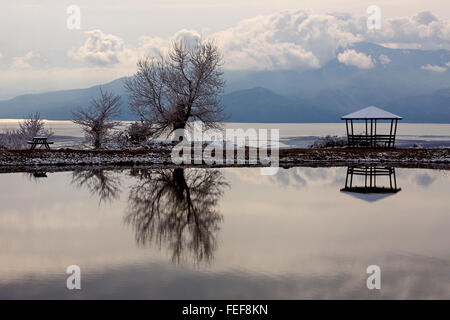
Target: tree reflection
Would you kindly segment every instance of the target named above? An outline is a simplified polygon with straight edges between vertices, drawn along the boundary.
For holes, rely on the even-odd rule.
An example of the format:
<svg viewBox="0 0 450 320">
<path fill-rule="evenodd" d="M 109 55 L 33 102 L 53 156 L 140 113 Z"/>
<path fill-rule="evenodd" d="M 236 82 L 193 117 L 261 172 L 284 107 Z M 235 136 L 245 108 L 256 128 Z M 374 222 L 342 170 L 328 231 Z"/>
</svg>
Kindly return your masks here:
<svg viewBox="0 0 450 320">
<path fill-rule="evenodd" d="M 120 187 L 121 181 L 119 176 L 113 171 L 109 171 L 101 169 L 92 169 L 88 170 L 83 170 L 73 171 L 72 176 L 72 183 L 77 185 L 79 188 L 86 187 L 92 195 L 93 194 L 98 195 L 99 199 L 99 204 L 106 201 L 110 202 L 113 200 L 118 199 L 121 190 Z"/>
<path fill-rule="evenodd" d="M 130 189 L 129 198 L 129 209 L 124 221 L 134 229 L 137 243 L 141 245 L 155 243 L 160 247 L 164 244 L 172 251 L 172 261 L 177 263 L 184 258 L 192 259 L 196 263 L 211 261 L 216 247 L 216 234 L 220 229 L 219 225 L 222 220 L 222 216 L 216 209 L 219 200 L 223 194 L 224 188 L 228 185 L 220 171 L 209 169 L 162 169 L 154 171 L 140 170 L 135 170 L 130 173 L 138 178 L 138 183 Z"/>
</svg>

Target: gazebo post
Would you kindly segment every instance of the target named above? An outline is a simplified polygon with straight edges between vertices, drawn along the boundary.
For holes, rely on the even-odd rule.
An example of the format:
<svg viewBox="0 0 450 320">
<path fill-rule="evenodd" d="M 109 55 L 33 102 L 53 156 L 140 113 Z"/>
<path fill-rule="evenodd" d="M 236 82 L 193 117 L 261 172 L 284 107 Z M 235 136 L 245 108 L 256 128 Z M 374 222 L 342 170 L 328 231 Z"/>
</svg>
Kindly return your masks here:
<svg viewBox="0 0 450 320">
<path fill-rule="evenodd" d="M 348 146 L 350 144 L 349 131 L 348 125 L 348 121 L 346 118 L 345 122 L 346 120 L 346 126 L 347 138 L 347 142 Z"/>
<path fill-rule="evenodd" d="M 392 146 L 394 149 L 395 145 L 395 140 L 397 128 L 398 119 L 395 119 L 395 127 L 394 131 L 393 140 Z"/>
<path fill-rule="evenodd" d="M 377 145 L 377 119 L 373 120 L 375 121 L 375 125 L 374 138 L 374 147 L 378 146 Z"/>
<path fill-rule="evenodd" d="M 397 189 L 396 177 L 395 170 L 394 168 L 393 170 L 393 175 L 394 181 L 395 189 Z"/>
<path fill-rule="evenodd" d="M 351 124 L 351 130 L 352 142 L 352 146 L 354 143 L 354 132 L 353 123 L 353 119 L 350 120 Z"/>
<path fill-rule="evenodd" d="M 347 189 L 348 178 L 350 171 L 350 167 L 347 168 L 347 173 L 345 182 L 345 186 Z"/>
<path fill-rule="evenodd" d="M 388 147 L 391 147 L 392 141 L 392 136 L 393 124 L 394 120 L 392 118 L 391 123 L 390 129 L 389 140 Z"/>
<path fill-rule="evenodd" d="M 351 189 L 352 185 L 353 175 L 353 170 L 350 175 L 350 182 L 349 186 Z"/>
<path fill-rule="evenodd" d="M 373 167 L 373 173 L 374 185 L 372 186 L 376 187 L 376 181 L 377 171 L 376 167 Z"/>
<path fill-rule="evenodd" d="M 365 121 L 365 128 L 366 138 L 366 142 L 367 144 L 369 140 L 368 137 L 368 122 L 366 118 Z"/>
<path fill-rule="evenodd" d="M 373 147 L 373 119 L 370 119 L 370 139 L 371 141 L 370 146 Z"/>
<path fill-rule="evenodd" d="M 392 183 L 392 176 L 391 172 L 392 174 L 390 167 L 389 169 L 389 174 L 390 186 L 391 190 L 393 188 Z"/>
</svg>

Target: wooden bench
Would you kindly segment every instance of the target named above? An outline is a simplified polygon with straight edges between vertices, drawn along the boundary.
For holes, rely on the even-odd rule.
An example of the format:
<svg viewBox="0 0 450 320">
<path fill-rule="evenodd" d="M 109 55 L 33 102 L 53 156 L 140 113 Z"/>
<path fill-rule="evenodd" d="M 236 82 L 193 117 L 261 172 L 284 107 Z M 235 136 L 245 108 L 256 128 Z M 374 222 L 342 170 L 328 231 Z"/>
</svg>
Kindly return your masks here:
<svg viewBox="0 0 450 320">
<path fill-rule="evenodd" d="M 27 141 L 27 143 L 31 145 L 31 150 L 36 149 L 36 146 L 39 145 L 43 146 L 48 150 L 50 150 L 50 144 L 53 144 L 53 142 L 50 142 L 46 140 L 49 138 L 45 137 L 33 137 L 32 141 Z"/>
<path fill-rule="evenodd" d="M 354 147 L 381 147 L 379 146 L 389 147 L 393 146 L 395 141 L 395 137 L 390 135 L 366 135 L 362 134 L 364 135 L 349 135 L 348 138 L 348 145 Z"/>
</svg>

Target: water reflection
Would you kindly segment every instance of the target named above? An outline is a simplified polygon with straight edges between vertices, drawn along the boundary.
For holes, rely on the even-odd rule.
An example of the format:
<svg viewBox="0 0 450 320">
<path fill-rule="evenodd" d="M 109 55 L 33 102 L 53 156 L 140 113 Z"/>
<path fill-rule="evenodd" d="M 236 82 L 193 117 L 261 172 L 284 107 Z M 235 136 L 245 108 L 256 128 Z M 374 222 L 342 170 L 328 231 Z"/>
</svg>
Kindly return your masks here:
<svg viewBox="0 0 450 320">
<path fill-rule="evenodd" d="M 397 181 L 395 172 L 395 168 L 391 167 L 369 166 L 348 166 L 347 171 L 345 185 L 346 186 L 339 191 L 347 193 L 365 201 L 373 202 L 387 197 L 401 191 L 401 188 L 397 188 Z M 357 179 L 364 182 L 364 184 L 360 185 L 355 182 Z M 383 177 L 388 179 L 379 179 Z"/>
<path fill-rule="evenodd" d="M 384 201 L 370 202 L 356 200 L 337 190 L 344 187 L 347 168 L 302 168 L 281 169 L 284 187 L 277 176 L 262 177 L 258 168 L 241 168 L 219 169 L 224 177 L 210 169 L 133 170 L 126 168 L 111 172 L 85 172 L 72 180 L 73 172 L 47 173 L 48 179 L 39 179 L 40 185 L 26 178 L 18 180 L 18 174 L 1 174 L 0 255 L 0 298 L 90 298 L 221 299 L 308 299 L 315 298 L 422 299 L 450 297 L 450 217 L 448 213 L 448 171 L 397 168 L 384 170 L 387 175 L 372 177 L 372 186 L 389 188 L 398 189 L 403 189 Z M 92 196 L 87 186 L 98 185 L 91 190 L 105 189 L 116 176 L 120 177 L 122 192 L 119 199 L 98 207 L 99 192 Z M 66 267 L 73 263 L 82 267 L 83 290 L 75 292 L 66 289 Z M 366 288 L 367 266 L 377 264 L 382 270 L 382 290 L 371 291 Z M 347 178 L 347 187 L 361 186 L 370 188 L 370 172 L 380 171 L 361 166 L 363 175 L 356 175 L 356 167 Z M 213 259 L 212 263 L 192 269 L 192 261 L 199 263 Z M 82 181 L 90 177 L 79 191 L 71 181 Z M 188 262 L 174 266 L 170 259 L 171 255 L 175 261 L 186 258 Z M 233 188 L 219 187 L 225 179 Z"/>
<path fill-rule="evenodd" d="M 76 185 L 80 188 L 86 187 L 90 193 L 99 196 L 99 204 L 106 201 L 110 202 L 113 200 L 118 199 L 121 191 L 120 187 L 121 183 L 120 177 L 113 171 L 108 171 L 101 169 L 93 169 L 89 170 L 83 170 L 73 171 L 72 176 L 72 183 Z"/>
<path fill-rule="evenodd" d="M 47 178 L 47 172 L 45 171 L 35 171 L 33 172 L 29 172 L 25 173 L 25 176 L 29 178 L 30 180 L 34 181 L 38 181 L 38 179 L 43 178 Z"/>
<path fill-rule="evenodd" d="M 223 218 L 216 208 L 219 200 L 223 194 L 224 188 L 228 184 L 219 170 L 187 169 L 177 168 L 168 170 L 132 170 L 131 175 L 138 178 L 138 182 L 130 189 L 128 200 L 128 210 L 124 220 L 127 224 L 131 225 L 135 233 L 135 237 L 138 244 L 145 245 L 153 243 L 159 246 L 167 246 L 171 252 L 173 262 L 178 262 L 185 258 L 195 263 L 210 262 L 217 247 L 216 235 L 220 228 L 220 224 Z"/>
</svg>

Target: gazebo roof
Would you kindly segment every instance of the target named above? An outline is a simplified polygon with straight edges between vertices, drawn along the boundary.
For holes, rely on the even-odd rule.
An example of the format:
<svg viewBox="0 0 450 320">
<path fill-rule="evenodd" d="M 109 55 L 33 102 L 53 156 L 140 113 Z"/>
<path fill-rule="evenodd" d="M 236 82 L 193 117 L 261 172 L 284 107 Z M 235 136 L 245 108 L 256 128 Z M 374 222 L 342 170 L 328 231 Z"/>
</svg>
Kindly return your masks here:
<svg viewBox="0 0 450 320">
<path fill-rule="evenodd" d="M 369 202 L 373 202 L 384 199 L 395 194 L 397 192 L 381 193 L 361 193 L 343 190 L 340 191 L 344 193 L 352 196 L 359 199 Z"/>
<path fill-rule="evenodd" d="M 354 120 L 377 119 L 382 119 L 387 120 L 396 119 L 400 120 L 403 118 L 399 116 L 379 108 L 374 106 L 370 106 L 346 115 L 345 115 L 340 118 L 343 120 L 350 120 L 350 119 Z"/>
</svg>

